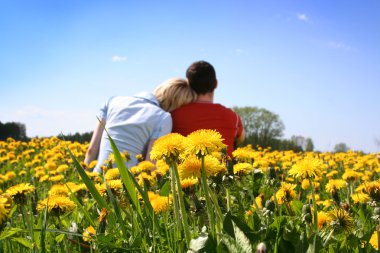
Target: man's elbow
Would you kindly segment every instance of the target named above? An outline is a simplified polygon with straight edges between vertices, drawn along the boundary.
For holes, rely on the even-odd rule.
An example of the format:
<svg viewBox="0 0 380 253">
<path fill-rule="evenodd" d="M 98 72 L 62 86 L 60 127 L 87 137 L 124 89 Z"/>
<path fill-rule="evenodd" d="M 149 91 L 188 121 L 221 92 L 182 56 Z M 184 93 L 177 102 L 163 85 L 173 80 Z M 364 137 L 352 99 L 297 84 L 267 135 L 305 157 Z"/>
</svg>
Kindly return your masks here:
<svg viewBox="0 0 380 253">
<path fill-rule="evenodd" d="M 245 135 L 244 131 L 238 136 L 237 137 L 235 141 L 236 144 L 239 145 L 243 143 L 245 139 Z"/>
</svg>

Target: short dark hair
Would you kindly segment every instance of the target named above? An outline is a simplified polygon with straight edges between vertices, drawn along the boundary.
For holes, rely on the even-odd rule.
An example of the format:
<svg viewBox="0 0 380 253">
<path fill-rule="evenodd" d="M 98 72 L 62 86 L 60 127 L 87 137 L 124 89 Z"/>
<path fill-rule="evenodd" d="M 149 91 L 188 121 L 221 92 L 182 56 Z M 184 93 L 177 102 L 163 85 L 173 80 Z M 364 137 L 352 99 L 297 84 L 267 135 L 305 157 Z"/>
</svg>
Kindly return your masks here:
<svg viewBox="0 0 380 253">
<path fill-rule="evenodd" d="M 193 63 L 188 67 L 186 74 L 190 87 L 198 94 L 206 94 L 206 93 L 214 91 L 216 87 L 217 83 L 216 74 L 213 66 L 209 63 L 205 61 L 198 61 Z"/>
</svg>

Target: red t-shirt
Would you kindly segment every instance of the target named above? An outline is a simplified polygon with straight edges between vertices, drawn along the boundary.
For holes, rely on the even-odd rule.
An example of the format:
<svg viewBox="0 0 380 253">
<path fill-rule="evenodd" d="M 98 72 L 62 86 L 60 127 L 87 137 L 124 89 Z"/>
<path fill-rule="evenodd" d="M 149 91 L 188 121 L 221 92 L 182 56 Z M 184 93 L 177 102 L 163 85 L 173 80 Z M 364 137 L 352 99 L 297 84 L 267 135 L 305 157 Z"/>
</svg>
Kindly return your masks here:
<svg viewBox="0 0 380 253">
<path fill-rule="evenodd" d="M 241 135 L 243 130 L 241 119 L 234 111 L 219 104 L 215 104 L 210 102 L 196 102 L 181 107 L 171 112 L 173 120 L 173 126 L 172 133 L 179 133 L 186 136 L 192 132 L 201 129 L 210 129 L 218 131 L 224 137 L 224 142 L 228 148 L 228 154 L 231 155 L 234 147 L 234 141 L 236 137 Z"/>
</svg>

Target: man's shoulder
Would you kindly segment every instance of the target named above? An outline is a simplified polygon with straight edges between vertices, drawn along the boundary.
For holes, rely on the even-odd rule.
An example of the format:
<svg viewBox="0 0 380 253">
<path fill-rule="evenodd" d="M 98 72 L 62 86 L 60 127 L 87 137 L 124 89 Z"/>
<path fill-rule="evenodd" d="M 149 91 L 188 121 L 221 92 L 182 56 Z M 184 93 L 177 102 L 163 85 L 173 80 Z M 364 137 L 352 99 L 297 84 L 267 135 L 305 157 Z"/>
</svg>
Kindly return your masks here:
<svg viewBox="0 0 380 253">
<path fill-rule="evenodd" d="M 206 103 L 194 102 L 183 106 L 172 111 L 171 114 L 174 115 L 181 115 L 190 113 L 194 112 L 195 113 L 206 113 L 204 114 L 213 113 L 213 114 L 217 113 L 229 115 L 234 115 L 235 113 L 233 110 L 221 104 L 217 103 Z"/>
</svg>

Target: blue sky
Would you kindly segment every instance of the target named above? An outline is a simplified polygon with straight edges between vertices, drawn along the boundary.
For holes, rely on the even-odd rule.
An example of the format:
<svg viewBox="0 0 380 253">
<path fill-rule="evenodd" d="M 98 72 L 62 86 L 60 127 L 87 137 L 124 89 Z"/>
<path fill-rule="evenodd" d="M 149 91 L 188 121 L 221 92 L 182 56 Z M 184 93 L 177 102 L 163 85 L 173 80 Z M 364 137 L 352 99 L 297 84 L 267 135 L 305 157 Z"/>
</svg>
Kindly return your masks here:
<svg viewBox="0 0 380 253">
<path fill-rule="evenodd" d="M 279 115 L 286 127 L 284 137 L 299 135 L 312 138 L 317 149 L 324 151 L 332 150 L 336 143 L 344 142 L 353 149 L 369 152 L 379 151 L 374 139 L 380 139 L 380 34 L 378 30 L 380 23 L 380 2 L 375 0 L 322 1 L 206 1 L 202 0 L 184 1 L 37 1 L 0 0 L 0 122 L 16 121 L 26 123 L 28 136 L 41 136 L 90 131 L 95 126 L 98 109 L 110 95 L 131 95 L 142 90 L 152 91 L 159 83 L 171 77 L 184 77 L 187 66 L 197 60 L 207 60 L 215 66 L 219 83 L 214 101 L 229 106 L 256 106 L 265 108 Z"/>
</svg>

